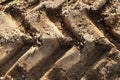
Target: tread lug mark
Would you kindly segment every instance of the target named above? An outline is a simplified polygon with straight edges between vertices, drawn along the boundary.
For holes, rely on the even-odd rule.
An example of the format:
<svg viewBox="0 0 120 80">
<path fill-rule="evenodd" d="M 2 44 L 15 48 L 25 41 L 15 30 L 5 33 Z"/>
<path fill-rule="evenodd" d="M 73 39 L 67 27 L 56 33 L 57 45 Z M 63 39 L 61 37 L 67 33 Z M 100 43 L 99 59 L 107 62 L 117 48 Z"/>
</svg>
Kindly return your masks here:
<svg viewBox="0 0 120 80">
<path fill-rule="evenodd" d="M 101 14 L 101 15 L 103 18 L 106 26 L 110 28 L 110 30 L 111 34 L 117 38 L 119 42 L 120 36 L 120 17 L 119 19 L 120 15 L 120 10 L 119 12 L 120 6 L 120 2 L 119 4 L 118 0 L 114 1 L 113 2 L 112 0 L 111 5 L 106 6 L 106 7 Z"/>
<path fill-rule="evenodd" d="M 9 80 L 14 79 L 19 79 L 26 80 L 24 79 L 32 80 L 30 79 L 36 80 L 40 79 L 41 80 L 78 80 L 83 79 L 87 80 L 96 79 L 115 79 L 119 77 L 120 69 L 119 60 L 120 62 L 119 50 L 117 50 L 117 45 L 113 42 L 112 44 L 111 38 L 108 37 L 106 33 L 114 35 L 119 41 L 119 5 L 116 0 L 108 1 L 110 0 L 69 0 L 69 4 L 65 4 L 65 0 L 48 0 L 50 1 L 42 0 L 34 0 L 26 1 L 28 0 L 23 0 L 18 3 L 14 1 L 10 2 L 6 0 L 4 3 L 0 3 L 4 11 L 3 13 L 1 8 L 0 17 L 0 21 L 2 28 L 0 28 L 0 43 L 2 43 L 0 48 L 3 53 L 0 53 L 2 56 L 7 55 L 3 60 L 0 60 L 0 79 L 2 75 Z M 92 20 L 96 19 L 96 22 L 105 22 L 100 24 L 107 26 L 102 28 L 98 27 L 99 25 Z M 109 30 L 104 33 L 102 32 L 104 28 L 109 28 Z M 53 19 L 52 16 L 54 16 L 60 19 L 59 21 Z M 62 30 L 59 29 L 59 27 L 65 30 L 65 33 L 63 34 Z M 70 35 L 66 33 L 71 33 L 71 38 Z M 96 18 L 90 16 L 96 16 Z M 112 40 L 116 40 L 113 37 Z M 95 13 L 93 14 L 91 15 L 91 13 Z M 98 18 L 100 15 L 100 19 Z M 60 23 L 59 25 L 56 23 Z M 79 49 L 76 47 L 80 47 Z M 5 18 L 3 16 L 4 14 Z M 5 24 L 2 23 L 5 22 Z"/>
<path fill-rule="evenodd" d="M 22 41 L 21 36 L 24 35 L 21 31 L 20 33 L 20 30 L 19 30 L 17 25 L 16 25 L 14 21 L 12 21 L 12 19 L 7 16 L 7 15 L 0 11 L 0 28 L 1 26 L 0 31 L 0 37 L 1 35 L 0 42 L 1 45 L 0 50 L 1 52 L 0 53 L 1 57 L 0 55 L 0 69 L 1 67 L 0 71 L 2 71 L 1 68 L 2 70 L 2 65 L 5 64 L 9 63 L 7 62 L 10 61 L 13 57 L 13 56 L 17 55 L 17 51 L 18 53 L 20 49 L 24 46 L 24 42 Z M 9 65 L 8 68 L 10 67 Z"/>
<path fill-rule="evenodd" d="M 81 61 L 81 60 L 80 56 L 81 58 L 80 51 L 78 50 L 74 47 L 73 47 L 68 51 L 66 52 L 64 56 L 60 58 L 48 72 L 46 72 L 46 74 L 41 78 L 39 79 L 42 80 L 47 80 L 51 79 L 49 80 L 57 79 L 64 80 L 62 79 L 69 80 L 69 77 L 66 76 L 69 75 L 65 72 L 68 72 L 70 68 L 80 61 Z"/>
<path fill-rule="evenodd" d="M 105 37 L 100 31 L 90 20 L 86 12 L 86 9 L 82 8 L 80 9 L 76 8 L 72 10 L 71 9 L 69 13 L 67 13 L 63 12 L 62 17 L 63 20 L 67 28 L 71 31 L 72 31 L 73 35 L 74 33 L 75 35 L 80 42 L 84 43 L 83 49 L 81 49 L 81 53 L 87 56 L 84 56 L 84 61 L 82 62 L 77 62 L 79 63 L 75 65 L 77 66 L 73 66 L 70 71 L 68 71 L 69 76 L 71 79 L 75 79 L 77 80 L 81 78 L 87 71 L 88 70 L 97 62 L 95 61 L 98 61 L 103 55 L 108 54 L 112 47 L 111 45 L 114 45 L 106 38 L 104 38 L 101 40 L 105 42 L 102 44 L 98 44 L 102 42 L 98 41 L 97 43 L 94 41 L 101 39 L 99 38 Z M 78 4 L 79 6 L 83 6 L 79 3 Z M 73 73 L 74 74 L 69 74 L 69 73 Z M 87 43 L 91 43 L 91 45 L 89 44 Z M 92 56 L 97 55 L 94 57 Z"/>
<path fill-rule="evenodd" d="M 26 73 L 26 76 L 29 80 L 31 77 L 35 79 L 39 77 L 43 73 L 40 67 L 44 66 L 44 64 L 48 61 L 46 60 L 53 57 L 52 55 L 56 53 L 56 51 L 60 48 L 60 44 L 59 44 L 58 40 L 55 35 L 59 36 L 64 38 L 64 34 L 63 36 L 62 34 L 57 28 L 49 19 L 46 15 L 45 11 L 44 13 L 43 11 L 40 18 L 39 19 L 38 17 L 38 12 L 36 11 L 32 11 L 32 12 L 26 15 L 25 18 L 25 19 L 28 24 L 30 24 L 30 28 L 32 28 L 36 30 L 37 31 L 36 34 L 32 35 L 33 38 L 35 38 L 35 35 L 40 34 L 42 34 L 41 38 L 42 42 L 43 45 L 41 46 L 37 46 L 36 44 L 27 51 L 16 63 L 12 69 L 8 72 L 7 72 L 6 76 L 9 75 L 13 77 L 21 77 L 19 76 L 25 73 Z M 19 73 L 15 75 L 14 76 L 15 72 L 17 72 L 20 67 L 21 73 Z M 40 71 L 39 73 L 41 74 L 37 75 L 36 76 L 36 71 Z M 63 48 L 62 48 L 61 51 L 65 49 Z M 31 49 L 34 48 L 35 48 L 35 50 Z M 32 53 L 30 52 L 34 52 L 34 54 Z M 38 18 L 39 20 L 38 22 Z M 43 25 L 45 26 L 42 26 Z"/>
<path fill-rule="evenodd" d="M 119 70 L 120 68 L 119 65 L 120 67 L 119 63 L 120 60 L 119 57 L 120 59 L 119 55 L 120 57 L 119 53 L 120 53 L 119 51 L 115 51 L 113 48 L 113 51 L 109 54 L 107 55 L 114 55 L 114 53 L 117 54 L 110 59 L 109 56 L 101 59 L 96 65 L 94 65 L 92 69 L 83 77 L 81 77 L 88 80 L 93 79 L 101 79 L 99 80 L 104 79 L 111 79 L 112 80 L 119 79 L 119 75 L 120 71 Z"/>
</svg>

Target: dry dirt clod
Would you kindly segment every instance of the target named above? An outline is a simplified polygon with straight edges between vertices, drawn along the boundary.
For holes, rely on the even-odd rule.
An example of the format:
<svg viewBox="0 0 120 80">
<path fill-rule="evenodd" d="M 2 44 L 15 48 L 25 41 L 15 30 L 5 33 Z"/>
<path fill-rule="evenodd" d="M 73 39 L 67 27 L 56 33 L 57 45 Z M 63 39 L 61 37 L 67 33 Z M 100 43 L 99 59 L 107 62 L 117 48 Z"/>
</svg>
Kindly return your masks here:
<svg viewBox="0 0 120 80">
<path fill-rule="evenodd" d="M 106 2 L 107 4 L 109 0 L 96 0 L 92 6 L 91 8 L 93 11 L 100 10 L 104 5 L 105 7 Z"/>
</svg>

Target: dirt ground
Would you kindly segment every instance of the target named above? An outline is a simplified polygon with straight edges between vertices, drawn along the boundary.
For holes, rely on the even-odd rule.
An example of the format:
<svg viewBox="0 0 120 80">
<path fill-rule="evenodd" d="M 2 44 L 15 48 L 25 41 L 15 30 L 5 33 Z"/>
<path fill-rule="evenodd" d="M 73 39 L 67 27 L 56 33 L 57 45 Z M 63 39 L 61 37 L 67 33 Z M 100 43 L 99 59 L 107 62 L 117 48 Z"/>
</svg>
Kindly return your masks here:
<svg viewBox="0 0 120 80">
<path fill-rule="evenodd" d="M 0 80 L 120 80 L 120 0 L 0 0 Z"/>
</svg>

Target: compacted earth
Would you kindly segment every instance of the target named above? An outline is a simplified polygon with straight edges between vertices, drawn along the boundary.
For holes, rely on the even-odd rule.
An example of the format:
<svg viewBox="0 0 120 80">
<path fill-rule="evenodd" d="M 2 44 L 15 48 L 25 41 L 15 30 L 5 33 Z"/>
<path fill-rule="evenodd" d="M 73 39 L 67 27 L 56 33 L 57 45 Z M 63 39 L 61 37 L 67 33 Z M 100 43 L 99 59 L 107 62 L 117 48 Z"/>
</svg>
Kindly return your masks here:
<svg viewBox="0 0 120 80">
<path fill-rule="evenodd" d="M 0 80 L 120 80 L 120 0 L 0 0 Z"/>
</svg>

